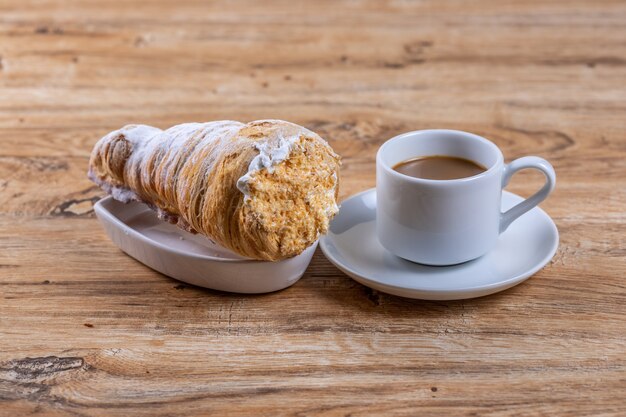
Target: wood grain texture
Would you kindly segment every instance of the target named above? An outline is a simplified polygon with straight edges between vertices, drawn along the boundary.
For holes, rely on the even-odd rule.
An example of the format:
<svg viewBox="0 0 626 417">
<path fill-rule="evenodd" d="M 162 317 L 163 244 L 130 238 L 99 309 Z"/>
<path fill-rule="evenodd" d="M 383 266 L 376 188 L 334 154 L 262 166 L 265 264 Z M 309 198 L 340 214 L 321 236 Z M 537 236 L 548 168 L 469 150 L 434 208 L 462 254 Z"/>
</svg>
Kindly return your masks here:
<svg viewBox="0 0 626 417">
<path fill-rule="evenodd" d="M 626 414 L 626 129 L 626 4 L 621 1 L 286 1 L 258 2 L 47 0 L 29 1 L 0 1 L 0 416 L 220 415 L 361 416 L 395 415 L 574 416 Z M 92 205 L 103 194 L 85 178 L 89 150 L 100 136 L 127 123 L 142 122 L 164 128 L 181 122 L 225 119 L 246 120 L 281 118 L 307 126 L 326 138 L 343 157 L 341 198 L 374 186 L 374 158 L 377 147 L 393 135 L 418 128 L 447 127 L 475 132 L 496 141 L 508 159 L 534 153 L 552 161 L 558 176 L 557 190 L 542 206 L 555 220 L 562 236 L 559 251 L 551 263 L 527 282 L 497 295 L 467 301 L 431 302 L 404 299 L 373 291 L 349 279 L 317 252 L 304 278 L 288 290 L 261 296 L 240 296 L 191 287 L 158 274 L 123 254 L 107 239 L 92 213 Z M 542 178 L 524 172 L 514 178 L 509 190 L 527 196 L 539 186 Z"/>
</svg>

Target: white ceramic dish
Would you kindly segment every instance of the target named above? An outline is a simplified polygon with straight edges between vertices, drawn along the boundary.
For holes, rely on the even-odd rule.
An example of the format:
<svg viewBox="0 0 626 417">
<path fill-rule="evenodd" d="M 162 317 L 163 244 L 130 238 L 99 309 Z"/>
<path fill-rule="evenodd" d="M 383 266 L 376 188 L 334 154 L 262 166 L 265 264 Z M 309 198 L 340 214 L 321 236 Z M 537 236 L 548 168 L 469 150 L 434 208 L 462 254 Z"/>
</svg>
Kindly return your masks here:
<svg viewBox="0 0 626 417">
<path fill-rule="evenodd" d="M 537 206 L 524 214 L 500 235 L 495 249 L 475 260 L 452 266 L 427 266 L 404 260 L 386 251 L 378 241 L 376 231 L 376 192 L 374 188 L 344 200 L 338 214 L 332 222 L 328 235 L 322 237 L 320 245 L 326 257 L 342 271 L 362 284 L 387 293 L 412 298 L 434 300 L 444 300 L 474 298 L 498 292 L 519 284 L 547 264 L 554 255 L 558 246 L 558 232 L 553 220 Z M 502 209 L 507 210 L 524 199 L 505 190 L 502 194 Z"/>
<path fill-rule="evenodd" d="M 202 235 L 194 235 L 183 230 L 174 225 L 159 220 L 154 212 L 145 205 L 137 202 L 123 204 L 109 196 L 95 203 L 94 210 L 110 239 L 124 252 L 153 269 L 176 279 L 195 285 L 217 290 L 240 293 L 265 293 L 280 290 L 292 285 L 300 279 L 308 266 L 317 246 L 317 242 L 296 257 L 276 262 L 261 261 L 244 258 L 214 243 Z"/>
</svg>

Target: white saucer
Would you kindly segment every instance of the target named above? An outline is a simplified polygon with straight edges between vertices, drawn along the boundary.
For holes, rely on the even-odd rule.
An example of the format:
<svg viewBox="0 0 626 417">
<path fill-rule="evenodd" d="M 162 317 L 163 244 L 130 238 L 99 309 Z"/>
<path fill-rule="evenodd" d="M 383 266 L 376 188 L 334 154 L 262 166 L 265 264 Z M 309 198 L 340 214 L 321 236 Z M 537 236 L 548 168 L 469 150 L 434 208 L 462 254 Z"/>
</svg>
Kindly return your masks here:
<svg viewBox="0 0 626 417">
<path fill-rule="evenodd" d="M 317 246 L 316 242 L 299 255 L 282 261 L 272 262 L 244 258 L 198 234 L 194 235 L 183 230 L 176 226 L 160 220 L 155 213 L 144 204 L 136 202 L 124 204 L 115 200 L 111 197 L 106 197 L 95 204 L 94 209 L 106 232 L 113 242 L 124 252 L 151 268 L 176 279 L 198 286 L 224 291 L 240 293 L 265 293 L 279 290 L 294 284 L 301 278 L 309 264 Z"/>
<path fill-rule="evenodd" d="M 362 284 L 387 293 L 410 298 L 433 300 L 446 300 L 474 298 L 502 291 L 522 282 L 546 265 L 554 255 L 558 246 L 558 231 L 552 219 L 540 208 L 534 208 L 514 222 L 500 237 L 496 248 L 481 258 L 458 265 L 441 267 L 420 265 L 397 257 L 386 251 L 378 241 L 375 229 L 376 207 L 376 193 L 374 188 L 351 197 L 343 202 L 339 213 L 332 222 L 329 233 L 321 239 L 320 246 L 327 258 L 342 271 Z M 524 199 L 520 196 L 504 191 L 502 197 L 502 209 L 506 210 Z"/>
</svg>

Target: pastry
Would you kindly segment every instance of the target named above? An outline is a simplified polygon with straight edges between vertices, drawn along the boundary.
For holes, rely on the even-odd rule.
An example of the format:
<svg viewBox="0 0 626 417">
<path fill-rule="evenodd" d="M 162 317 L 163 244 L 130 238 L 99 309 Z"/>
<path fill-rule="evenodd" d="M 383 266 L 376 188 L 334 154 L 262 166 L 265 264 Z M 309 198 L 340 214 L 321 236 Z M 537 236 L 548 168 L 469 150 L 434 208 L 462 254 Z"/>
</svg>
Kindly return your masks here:
<svg viewBox="0 0 626 417">
<path fill-rule="evenodd" d="M 156 211 L 160 218 L 174 223 L 188 231 L 201 234 L 245 257 L 274 261 L 298 255 L 326 232 L 330 221 L 337 211 L 339 157 L 323 139 L 304 127 L 280 120 L 262 120 L 245 124 L 234 121 L 219 121 L 203 123 L 186 123 L 164 130 L 144 125 L 129 125 L 108 134 L 98 141 L 91 154 L 88 177 L 120 202 L 142 201 Z"/>
</svg>

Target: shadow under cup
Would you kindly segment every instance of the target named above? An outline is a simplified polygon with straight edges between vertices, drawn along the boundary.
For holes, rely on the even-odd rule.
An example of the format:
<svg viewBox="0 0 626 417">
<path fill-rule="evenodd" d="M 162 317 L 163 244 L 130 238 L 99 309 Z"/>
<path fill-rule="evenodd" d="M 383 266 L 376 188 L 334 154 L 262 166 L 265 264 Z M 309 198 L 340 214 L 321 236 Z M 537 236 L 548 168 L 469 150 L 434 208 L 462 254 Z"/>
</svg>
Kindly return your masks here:
<svg viewBox="0 0 626 417">
<path fill-rule="evenodd" d="M 480 257 L 492 249 L 496 244 L 500 227 L 500 205 L 504 165 L 502 153 L 496 145 L 484 138 L 470 133 L 451 130 L 424 130 L 399 135 L 384 143 L 378 151 L 376 163 L 377 177 L 377 234 L 380 242 L 388 251 L 407 260 L 430 265 L 449 265 L 461 263 Z M 486 171 L 471 177 L 448 180 L 437 180 L 417 178 L 401 174 L 392 168 L 399 163 L 414 158 L 437 155 L 469 159 L 485 167 Z"/>
</svg>

